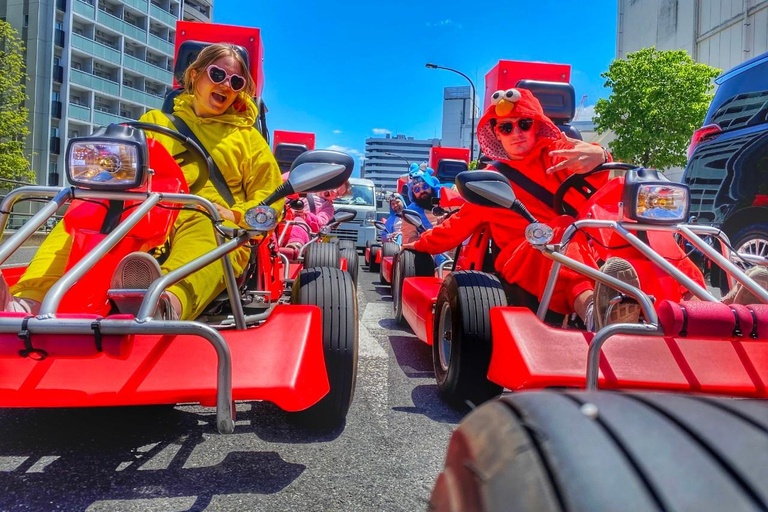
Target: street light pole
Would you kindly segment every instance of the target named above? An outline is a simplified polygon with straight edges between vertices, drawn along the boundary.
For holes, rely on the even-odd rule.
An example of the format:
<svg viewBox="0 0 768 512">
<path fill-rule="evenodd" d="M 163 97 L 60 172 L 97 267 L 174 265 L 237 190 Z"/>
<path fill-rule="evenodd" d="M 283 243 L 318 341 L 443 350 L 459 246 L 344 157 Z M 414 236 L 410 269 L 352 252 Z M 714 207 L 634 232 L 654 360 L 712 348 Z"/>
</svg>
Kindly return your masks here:
<svg viewBox="0 0 768 512">
<path fill-rule="evenodd" d="M 475 121 L 476 99 L 476 92 L 474 83 L 467 75 L 457 70 L 450 68 L 441 66 L 431 63 L 427 63 L 425 67 L 432 69 L 441 69 L 453 72 L 462 76 L 468 81 L 471 87 L 472 95 L 471 131 L 470 140 L 470 161 L 474 161 L 474 139 Z"/>
<path fill-rule="evenodd" d="M 383 154 L 390 156 L 394 156 L 395 157 L 400 158 L 406 161 L 407 164 L 410 168 L 410 161 L 406 158 L 404 156 L 389 152 L 384 152 Z"/>
</svg>

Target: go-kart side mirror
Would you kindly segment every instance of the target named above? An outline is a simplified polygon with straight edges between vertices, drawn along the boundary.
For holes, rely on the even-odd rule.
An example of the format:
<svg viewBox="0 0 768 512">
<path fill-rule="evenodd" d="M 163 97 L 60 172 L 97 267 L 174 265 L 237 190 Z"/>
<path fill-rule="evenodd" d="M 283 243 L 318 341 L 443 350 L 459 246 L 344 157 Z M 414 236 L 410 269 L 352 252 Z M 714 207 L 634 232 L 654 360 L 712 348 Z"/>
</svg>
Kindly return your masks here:
<svg viewBox="0 0 768 512">
<path fill-rule="evenodd" d="M 403 220 L 414 226 L 418 229 L 423 227 L 423 223 L 421 217 L 419 213 L 415 211 L 406 209 L 402 213 Z"/>
<path fill-rule="evenodd" d="M 374 226 L 379 230 L 382 231 L 387 231 L 386 224 L 380 221 L 373 221 Z"/>
<path fill-rule="evenodd" d="M 477 205 L 491 207 L 498 207 L 507 209 L 511 208 L 514 203 L 516 198 L 514 192 L 508 179 L 498 172 L 492 171 L 467 171 L 458 174 L 456 178 L 456 184 L 459 192 L 462 197 L 469 202 Z"/>
<path fill-rule="evenodd" d="M 304 192 L 318 192 L 337 188 L 348 180 L 354 169 L 354 161 L 351 156 L 343 152 L 328 150 L 315 150 L 305 152 L 298 156 L 293 163 L 287 180 L 261 203 L 268 205 L 290 194 Z"/>
<path fill-rule="evenodd" d="M 356 217 L 357 213 L 355 210 L 342 208 L 335 211 L 334 215 L 330 221 L 329 220 L 329 224 L 333 225 L 351 221 Z"/>
<path fill-rule="evenodd" d="M 296 210 L 303 210 L 305 205 L 303 200 L 301 199 L 295 199 L 291 201 L 290 200 L 289 206 L 291 209 Z"/>
</svg>

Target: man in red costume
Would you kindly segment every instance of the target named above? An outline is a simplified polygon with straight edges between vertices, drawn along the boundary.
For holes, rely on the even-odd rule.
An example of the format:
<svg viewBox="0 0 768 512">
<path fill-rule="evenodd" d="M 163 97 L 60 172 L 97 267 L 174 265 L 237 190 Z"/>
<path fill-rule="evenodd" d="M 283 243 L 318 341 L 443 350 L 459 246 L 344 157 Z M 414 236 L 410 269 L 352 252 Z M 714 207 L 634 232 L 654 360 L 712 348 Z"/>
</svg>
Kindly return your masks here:
<svg viewBox="0 0 768 512">
<path fill-rule="evenodd" d="M 484 154 L 494 160 L 490 167 L 509 177 L 516 196 L 538 220 L 555 228 L 557 237 L 574 220 L 570 217 L 557 215 L 550 200 L 561 184 L 570 174 L 587 172 L 611 158 L 602 147 L 566 137 L 544 113 L 539 102 L 530 91 L 523 89 L 510 89 L 493 93 L 493 103 L 481 118 L 478 127 L 478 138 Z M 495 261 L 495 268 L 507 283 L 516 285 L 540 300 L 543 293 L 552 263 L 524 239 L 524 230 L 529 223 L 518 214 L 508 210 L 492 209 L 467 203 L 455 214 L 439 226 L 423 234 L 417 242 L 402 247 L 435 254 L 457 247 L 483 224 L 490 226 L 492 240 L 501 249 Z M 550 310 L 563 314 L 577 313 L 591 328 L 594 288 L 592 280 L 563 267 L 550 306 Z M 578 235 L 568 244 L 567 255 L 595 268 L 599 267 L 583 235 Z M 612 314 L 621 315 L 617 320 L 632 322 L 639 318 L 639 308 L 635 303 L 623 308 L 615 308 Z M 585 200 L 579 196 L 567 196 L 565 200 L 577 210 Z M 607 181 L 607 174 L 601 174 L 589 179 L 598 188 Z"/>
</svg>

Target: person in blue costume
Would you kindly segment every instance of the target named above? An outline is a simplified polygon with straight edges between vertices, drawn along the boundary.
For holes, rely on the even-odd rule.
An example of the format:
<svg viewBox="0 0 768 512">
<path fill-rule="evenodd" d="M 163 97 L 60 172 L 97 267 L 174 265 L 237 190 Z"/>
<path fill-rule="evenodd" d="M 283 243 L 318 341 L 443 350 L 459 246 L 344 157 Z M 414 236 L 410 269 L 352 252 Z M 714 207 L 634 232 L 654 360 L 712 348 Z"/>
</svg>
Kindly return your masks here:
<svg viewBox="0 0 768 512">
<path fill-rule="evenodd" d="M 389 202 L 390 214 L 385 223 L 391 241 L 401 244 L 402 240 L 401 232 L 403 223 L 401 214 L 406 205 L 402 195 L 395 193 L 390 197 Z"/>
<path fill-rule="evenodd" d="M 424 230 L 429 230 L 442 222 L 444 216 L 437 216 L 433 213 L 433 209 L 439 202 L 441 185 L 431 169 L 426 166 L 425 170 L 418 170 L 412 174 L 408 188 L 408 194 L 411 202 L 407 208 L 420 214 Z M 416 227 L 405 221 L 402 224 L 402 244 L 417 242 L 420 236 Z M 438 265 L 445 260 L 445 256 L 437 255 L 433 258 Z"/>
</svg>

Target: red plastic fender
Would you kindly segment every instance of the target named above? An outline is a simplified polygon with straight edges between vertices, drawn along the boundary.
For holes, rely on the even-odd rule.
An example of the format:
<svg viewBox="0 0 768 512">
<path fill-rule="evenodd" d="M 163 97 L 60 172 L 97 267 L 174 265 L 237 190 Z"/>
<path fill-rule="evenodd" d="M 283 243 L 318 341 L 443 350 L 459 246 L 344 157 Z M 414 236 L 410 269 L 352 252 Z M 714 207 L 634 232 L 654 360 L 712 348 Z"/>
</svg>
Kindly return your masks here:
<svg viewBox="0 0 768 512">
<path fill-rule="evenodd" d="M 216 394 L 217 358 L 213 346 L 205 339 L 193 336 L 141 335 L 126 337 L 124 350 L 116 357 L 106 353 L 91 353 L 75 357 L 67 346 L 78 345 L 91 349 L 95 345 L 93 336 L 32 336 L 33 345 L 44 343 L 56 353 L 57 347 L 70 352 L 67 357 L 51 356 L 39 362 L 17 355 L 23 344 L 16 334 L 0 334 L 0 346 L 9 347 L 0 357 L 0 407 L 71 407 L 195 403 L 214 406 Z M 260 326 L 241 331 L 236 330 L 222 331 L 232 354 L 233 399 L 238 400 L 264 400 L 272 402 L 286 411 L 301 411 L 318 402 L 330 390 L 323 355 L 321 310 L 315 306 L 277 305 L 268 320 Z"/>
<path fill-rule="evenodd" d="M 411 277 L 405 279 L 403 283 L 402 298 L 403 315 L 417 337 L 428 345 L 432 345 L 434 314 L 433 310 L 443 279 L 435 277 Z"/>
<path fill-rule="evenodd" d="M 369 262 L 370 262 L 370 247 L 366 247 L 365 252 L 365 260 Z"/>
<path fill-rule="evenodd" d="M 345 271 L 349 270 L 348 269 L 348 266 L 346 258 L 342 258 L 344 257 L 340 258 L 340 270 Z"/>
<path fill-rule="evenodd" d="M 739 338 L 724 340 L 618 335 L 611 338 L 604 344 L 600 362 L 599 387 L 610 389 L 642 389 L 699 392 L 748 397 L 768 398 L 768 341 Z M 488 376 L 490 380 L 512 390 L 539 389 L 555 386 L 585 388 L 588 346 L 594 334 L 583 331 L 551 327 L 541 322 L 534 313 L 524 308 L 498 307 L 491 309 L 493 348 Z"/>
<path fill-rule="evenodd" d="M 392 284 L 392 276 L 393 258 L 392 256 L 382 257 L 381 268 L 381 273 L 384 279 L 388 284 Z"/>
</svg>

